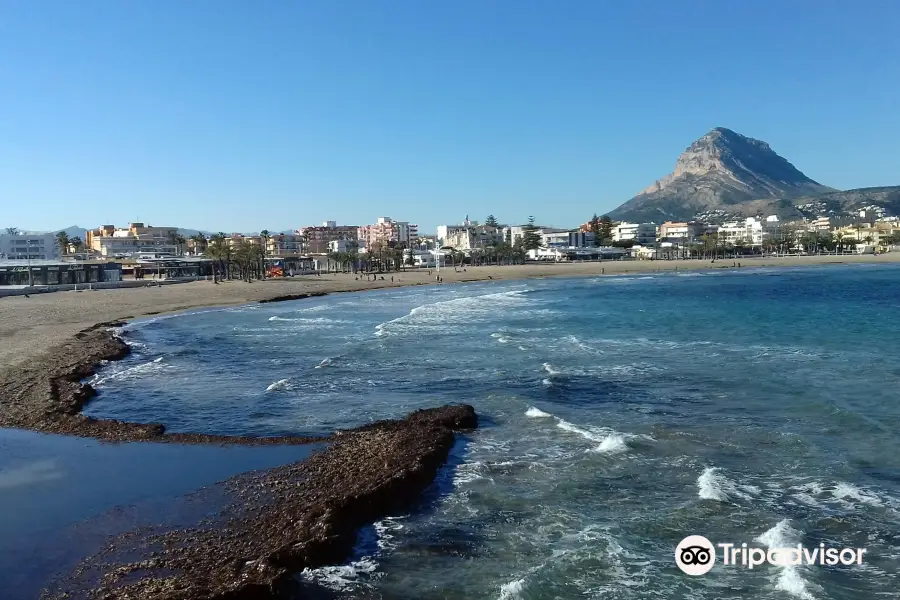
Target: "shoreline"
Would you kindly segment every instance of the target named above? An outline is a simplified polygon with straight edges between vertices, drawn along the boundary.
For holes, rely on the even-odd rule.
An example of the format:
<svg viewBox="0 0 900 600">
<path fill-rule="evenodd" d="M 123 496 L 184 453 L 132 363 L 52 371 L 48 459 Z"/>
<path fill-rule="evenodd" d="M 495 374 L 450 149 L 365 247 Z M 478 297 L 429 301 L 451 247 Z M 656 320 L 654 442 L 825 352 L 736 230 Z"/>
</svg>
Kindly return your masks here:
<svg viewBox="0 0 900 600">
<path fill-rule="evenodd" d="M 121 360 L 131 349 L 112 329 L 146 316 L 178 314 L 187 310 L 295 300 L 337 293 L 412 286 L 544 278 L 612 276 L 654 272 L 667 273 L 725 268 L 792 267 L 831 265 L 900 263 L 900 253 L 877 256 L 866 255 L 763 258 L 740 261 L 624 261 L 472 267 L 461 270 L 442 269 L 443 284 L 433 281 L 427 271 L 403 271 L 369 283 L 349 274 L 306 276 L 297 279 L 223 283 L 197 282 L 162 287 L 47 294 L 34 298 L 17 297 L 0 299 L 12 309 L 0 313 L 0 337 L 6 342 L 5 354 L 18 353 L 18 360 L 10 361 L 0 353 L 0 362 L 8 363 L 0 370 L 0 427 L 94 438 L 108 442 L 144 441 L 198 444 L 210 443 L 254 445 L 275 444 L 303 444 L 323 441 L 322 437 L 290 436 L 269 437 L 227 436 L 199 433 L 167 433 L 164 425 L 156 423 L 136 423 L 82 416 L 81 410 L 97 392 L 82 380 L 94 374 L 105 361 Z M 29 330 L 10 333 L 9 322 L 27 324 L 46 306 L 62 311 L 61 322 L 52 326 L 49 337 Z M 64 334 L 75 325 L 83 325 L 69 335 Z"/>
<path fill-rule="evenodd" d="M 130 347 L 110 330 L 138 317 L 174 314 L 196 308 L 287 301 L 338 293 L 420 285 L 443 285 L 432 280 L 427 271 L 400 271 L 375 282 L 366 282 L 351 274 L 336 274 L 328 276 L 305 276 L 299 279 L 225 283 L 197 282 L 161 287 L 48 294 L 35 298 L 5 298 L 0 301 L 11 306 L 0 321 L 0 338 L 5 338 L 7 354 L 17 349 L 24 350 L 18 359 L 0 369 L 0 427 L 13 428 L 94 438 L 106 441 L 149 441 L 182 443 L 261 444 L 302 444 L 322 441 L 321 437 L 286 436 L 265 438 L 242 436 L 223 436 L 199 433 L 167 433 L 164 425 L 155 423 L 133 423 L 110 419 L 96 419 L 82 415 L 81 410 L 97 392 L 83 379 L 94 374 L 103 362 L 122 359 L 130 352 Z M 863 255 L 763 258 L 746 261 L 671 261 L 612 261 L 495 267 L 485 266 L 441 271 L 446 284 L 538 278 L 624 275 L 634 273 L 692 271 L 720 268 L 788 267 L 836 264 L 879 264 L 900 262 L 899 252 L 896 257 Z M 76 315 L 64 315 L 57 331 L 47 338 L 35 335 L 11 336 L 3 321 L 28 322 L 46 304 Z M 90 303 L 96 299 L 93 315 L 101 311 L 106 318 L 84 323 L 92 314 Z M 75 322 L 84 326 L 67 336 L 61 330 Z M 178 304 L 170 307 L 165 296 L 176 296 Z"/>
</svg>

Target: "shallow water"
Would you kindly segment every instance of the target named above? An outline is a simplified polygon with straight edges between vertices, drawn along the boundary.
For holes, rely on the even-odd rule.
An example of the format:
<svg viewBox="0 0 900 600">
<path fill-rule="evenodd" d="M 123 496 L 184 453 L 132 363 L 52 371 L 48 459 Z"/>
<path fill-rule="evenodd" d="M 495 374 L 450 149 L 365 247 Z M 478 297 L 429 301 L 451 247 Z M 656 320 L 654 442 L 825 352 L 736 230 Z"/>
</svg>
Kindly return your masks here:
<svg viewBox="0 0 900 600">
<path fill-rule="evenodd" d="M 185 495 L 239 473 L 300 461 L 322 445 L 257 447 L 186 446 L 173 444 L 135 443 L 112 444 L 77 438 L 0 429 L 0 599 L 35 598 L 51 577 L 71 568 L 83 557 L 100 549 L 107 536 L 131 530 L 136 525 L 192 525 L 202 517 L 213 514 L 224 504 L 224 497 L 215 493 L 205 494 L 201 502 L 187 502 Z"/>
<path fill-rule="evenodd" d="M 421 510 L 379 522 L 362 533 L 357 555 L 348 565 L 303 573 L 299 578 L 330 585 L 339 597 L 426 598 L 895 598 L 900 554 L 900 437 L 897 433 L 900 323 L 896 316 L 900 270 L 892 265 L 801 269 L 728 269 L 714 272 L 479 284 L 373 291 L 151 319 L 126 327 L 135 353 L 101 371 L 92 381 L 100 394 L 85 412 L 95 416 L 162 422 L 174 431 L 264 435 L 322 433 L 449 402 L 474 403 L 485 426 L 461 441 Z M 706 577 L 689 578 L 674 567 L 673 548 L 687 534 L 704 534 L 715 542 L 852 546 L 869 549 L 862 567 L 761 567 L 752 571 L 719 565 Z"/>
</svg>

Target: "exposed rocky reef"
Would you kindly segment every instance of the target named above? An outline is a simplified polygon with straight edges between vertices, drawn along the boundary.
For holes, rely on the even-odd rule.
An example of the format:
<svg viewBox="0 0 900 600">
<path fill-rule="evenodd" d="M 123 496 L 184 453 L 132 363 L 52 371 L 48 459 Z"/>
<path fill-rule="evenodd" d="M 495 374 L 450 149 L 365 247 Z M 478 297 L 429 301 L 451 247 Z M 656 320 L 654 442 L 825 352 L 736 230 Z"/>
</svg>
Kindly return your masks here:
<svg viewBox="0 0 900 600">
<path fill-rule="evenodd" d="M 414 412 L 402 420 L 381 421 L 333 435 L 326 449 L 299 463 L 233 478 L 223 483 L 233 500 L 225 510 L 192 528 L 166 532 L 136 531 L 113 540 L 104 551 L 83 561 L 80 566 L 41 595 L 46 600 L 76 599 L 131 600 L 233 600 L 295 597 L 296 585 L 293 575 L 307 568 L 340 563 L 351 555 L 359 527 L 413 506 L 446 461 L 455 439 L 454 431 L 477 427 L 477 417 L 471 405 L 456 405 Z"/>
</svg>

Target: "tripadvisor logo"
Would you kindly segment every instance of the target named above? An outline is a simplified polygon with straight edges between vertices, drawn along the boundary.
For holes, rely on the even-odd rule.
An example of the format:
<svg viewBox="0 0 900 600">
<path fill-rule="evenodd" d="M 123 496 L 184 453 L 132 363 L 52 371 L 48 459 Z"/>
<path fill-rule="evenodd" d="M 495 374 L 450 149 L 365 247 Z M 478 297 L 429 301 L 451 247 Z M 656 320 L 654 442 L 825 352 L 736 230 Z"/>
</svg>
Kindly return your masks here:
<svg viewBox="0 0 900 600">
<path fill-rule="evenodd" d="M 675 549 L 675 560 L 678 567 L 688 575 L 696 576 L 703 575 L 710 571 L 716 562 L 715 546 L 705 536 L 692 535 L 683 539 Z"/>
<path fill-rule="evenodd" d="M 699 535 L 692 535 L 683 539 L 676 547 L 674 556 L 676 564 L 684 573 L 694 576 L 704 575 L 712 569 L 717 560 L 716 547 L 721 550 L 722 564 L 726 566 L 740 566 L 750 569 L 766 564 L 778 566 L 808 565 L 834 566 L 839 564 L 847 566 L 862 564 L 863 556 L 867 550 L 863 548 L 830 548 L 820 543 L 818 547 L 808 548 L 800 544 L 787 547 L 771 547 L 767 549 L 748 547 L 747 543 L 736 544 L 730 543 L 713 544 L 709 539 Z"/>
</svg>

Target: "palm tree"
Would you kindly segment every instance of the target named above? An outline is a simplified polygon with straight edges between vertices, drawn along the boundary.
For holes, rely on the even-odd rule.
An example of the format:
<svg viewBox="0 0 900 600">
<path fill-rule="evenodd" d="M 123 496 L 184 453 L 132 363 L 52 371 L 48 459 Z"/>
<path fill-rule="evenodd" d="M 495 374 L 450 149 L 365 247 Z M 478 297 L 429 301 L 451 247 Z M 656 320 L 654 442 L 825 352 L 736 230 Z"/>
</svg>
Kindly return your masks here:
<svg viewBox="0 0 900 600">
<path fill-rule="evenodd" d="M 195 254 L 204 252 L 208 244 L 207 238 L 202 234 L 198 233 L 190 237 L 190 240 L 194 242 L 194 250 Z"/>
<path fill-rule="evenodd" d="M 18 228 L 14 227 L 6 227 L 5 230 L 6 234 L 14 236 L 19 235 L 20 231 Z"/>
<path fill-rule="evenodd" d="M 69 237 L 65 231 L 61 231 L 56 234 L 56 243 L 59 248 L 61 254 L 64 255 L 68 254 L 68 250 L 70 242 Z"/>
<path fill-rule="evenodd" d="M 232 254 L 232 249 L 227 243 L 227 237 L 224 232 L 220 232 L 210 237 L 206 254 L 215 261 L 213 266 L 214 282 L 216 281 L 216 275 L 217 271 L 221 275 L 221 279 L 230 278 L 230 266 Z"/>
<path fill-rule="evenodd" d="M 76 254 L 82 250 L 83 250 L 84 246 L 82 239 L 78 236 L 74 236 L 69 241 L 70 245 L 74 248 Z"/>
<path fill-rule="evenodd" d="M 265 265 L 268 252 L 268 243 L 271 236 L 270 231 L 264 228 L 260 233 L 261 242 L 262 248 L 262 262 L 263 266 L 262 273 L 263 273 L 262 278 L 265 279 Z"/>
<path fill-rule="evenodd" d="M 178 249 L 178 254 L 179 256 L 183 255 L 183 249 L 185 244 L 187 240 L 180 233 L 176 233 L 174 237 L 174 241 Z"/>
</svg>

